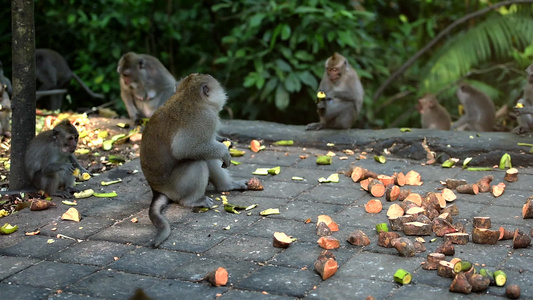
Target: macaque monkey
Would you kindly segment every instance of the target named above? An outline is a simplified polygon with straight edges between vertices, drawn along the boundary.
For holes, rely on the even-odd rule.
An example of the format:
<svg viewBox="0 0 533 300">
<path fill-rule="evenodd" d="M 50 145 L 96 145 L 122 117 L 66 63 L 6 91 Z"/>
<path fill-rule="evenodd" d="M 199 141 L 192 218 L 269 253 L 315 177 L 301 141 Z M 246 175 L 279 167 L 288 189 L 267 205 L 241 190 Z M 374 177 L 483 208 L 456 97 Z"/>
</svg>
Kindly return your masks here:
<svg viewBox="0 0 533 300">
<path fill-rule="evenodd" d="M 443 106 L 439 104 L 435 96 L 431 94 L 428 94 L 418 100 L 418 104 L 417 108 L 421 115 L 422 128 L 444 130 L 450 130 L 451 126 L 451 119 L 449 114 Z"/>
<path fill-rule="evenodd" d="M 324 100 L 318 100 L 317 109 L 320 121 L 317 123 L 311 123 L 307 125 L 306 130 L 320 130 L 325 128 L 336 129 L 345 129 L 350 128 L 360 112 L 363 103 L 364 91 L 358 76 L 356 72 L 342 55 L 335 53 L 326 60 L 325 66 L 326 70 L 319 86 L 319 91 L 324 92 L 326 96 Z"/>
<path fill-rule="evenodd" d="M 11 103 L 9 95 L 7 91 L 7 86 L 3 84 L 0 84 L 0 134 L 9 137 L 11 136 L 10 128 L 11 108 Z"/>
<path fill-rule="evenodd" d="M 73 187 L 75 179 L 72 173 L 77 167 L 82 173 L 87 171 L 80 164 L 74 155 L 74 151 L 76 150 L 79 136 L 76 128 L 68 120 L 64 120 L 57 125 L 51 130 L 41 132 L 31 141 L 25 156 L 25 167 L 26 173 L 35 187 L 46 192 L 49 196 L 59 196 L 65 198 L 70 198 L 72 192 L 79 191 Z"/>
<path fill-rule="evenodd" d="M 10 80 L 4 75 L 3 66 L 2 62 L 0 60 L 0 85 L 4 85 L 7 87 L 5 88 L 9 96 L 12 96 L 12 85 Z"/>
<path fill-rule="evenodd" d="M 138 123 L 143 118 L 150 118 L 158 108 L 164 104 L 174 93 L 176 89 L 176 80 L 157 58 L 146 54 L 140 54 L 129 52 L 121 57 L 118 63 L 117 71 L 120 75 L 120 79 L 121 97 L 125 104 L 130 119 Z"/>
<path fill-rule="evenodd" d="M 519 99 L 515 108 L 517 115 L 518 126 L 513 130 L 516 134 L 520 134 L 528 132 L 533 128 L 533 63 L 526 69 L 527 77 L 527 81 L 523 89 L 523 98 Z"/>
<path fill-rule="evenodd" d="M 484 93 L 478 90 L 466 83 L 462 83 L 458 88 L 456 94 L 460 102 L 464 107 L 464 114 L 452 125 L 452 129 L 468 131 L 492 131 L 495 123 L 495 109 L 493 101 Z"/>
<path fill-rule="evenodd" d="M 176 93 L 161 107 L 153 114 L 144 131 L 140 151 L 141 167 L 153 193 L 152 202 L 149 211 L 149 217 L 158 231 L 153 245 L 157 247 L 167 239 L 171 230 L 170 223 L 162 213 L 171 200 L 184 206 L 193 207 L 203 206 L 212 208 L 213 200 L 205 195 L 207 185 L 210 181 L 217 191 L 246 190 L 247 186 L 245 181 L 234 181 L 225 168 L 229 166 L 231 158 L 227 147 L 217 140 L 217 130 L 219 126 L 219 113 L 227 99 L 225 92 L 217 80 L 207 74 L 191 74 L 179 82 Z"/>
<path fill-rule="evenodd" d="M 103 99 L 104 95 L 95 93 L 91 90 L 85 84 L 69 67 L 65 59 L 56 51 L 49 49 L 35 49 L 36 63 L 36 76 L 37 82 L 41 84 L 37 89 L 37 94 L 39 99 L 39 91 L 48 91 L 50 90 L 66 88 L 73 78 L 77 81 L 80 85 L 91 97 L 96 98 Z M 60 93 L 58 94 L 50 95 L 50 100 L 48 103 L 47 108 L 53 110 L 60 109 L 61 107 L 63 95 Z"/>
</svg>

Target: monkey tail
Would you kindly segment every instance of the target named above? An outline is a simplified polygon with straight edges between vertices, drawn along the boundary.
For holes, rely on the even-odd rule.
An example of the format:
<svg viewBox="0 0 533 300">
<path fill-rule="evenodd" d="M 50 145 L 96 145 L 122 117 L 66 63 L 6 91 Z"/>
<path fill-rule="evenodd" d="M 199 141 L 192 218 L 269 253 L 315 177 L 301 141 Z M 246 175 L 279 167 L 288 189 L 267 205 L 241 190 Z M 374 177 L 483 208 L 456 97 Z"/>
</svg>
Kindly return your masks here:
<svg viewBox="0 0 533 300">
<path fill-rule="evenodd" d="M 171 227 L 169 222 L 163 214 L 164 209 L 168 206 L 169 198 L 159 192 L 153 191 L 153 197 L 151 205 L 149 211 L 149 217 L 154 226 L 156 227 L 157 231 L 156 237 L 154 241 L 154 247 L 156 248 L 160 246 L 169 236 L 171 231 Z"/>
<path fill-rule="evenodd" d="M 91 90 L 89 88 L 73 71 L 72 73 L 73 77 L 91 97 L 95 98 L 104 99 L 104 95 L 96 93 L 95 93 Z"/>
</svg>

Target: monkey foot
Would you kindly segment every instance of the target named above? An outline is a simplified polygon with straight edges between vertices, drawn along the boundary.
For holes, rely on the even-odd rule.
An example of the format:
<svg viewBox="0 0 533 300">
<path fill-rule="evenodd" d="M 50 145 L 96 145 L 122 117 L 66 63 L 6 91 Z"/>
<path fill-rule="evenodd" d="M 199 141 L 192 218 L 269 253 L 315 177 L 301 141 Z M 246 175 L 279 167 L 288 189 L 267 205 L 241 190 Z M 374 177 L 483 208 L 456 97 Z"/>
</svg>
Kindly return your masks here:
<svg viewBox="0 0 533 300">
<path fill-rule="evenodd" d="M 322 123 L 311 123 L 307 125 L 305 130 L 319 130 L 323 129 L 323 127 Z"/>
</svg>

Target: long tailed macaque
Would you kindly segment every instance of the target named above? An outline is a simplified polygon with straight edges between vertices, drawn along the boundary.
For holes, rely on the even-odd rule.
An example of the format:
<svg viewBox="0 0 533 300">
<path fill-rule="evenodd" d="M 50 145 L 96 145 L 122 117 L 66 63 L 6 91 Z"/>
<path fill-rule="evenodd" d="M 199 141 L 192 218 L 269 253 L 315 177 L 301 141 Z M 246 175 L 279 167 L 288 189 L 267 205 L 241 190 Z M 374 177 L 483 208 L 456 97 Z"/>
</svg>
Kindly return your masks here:
<svg viewBox="0 0 533 300">
<path fill-rule="evenodd" d="M 324 100 L 319 100 L 317 104 L 317 110 L 320 121 L 317 123 L 311 123 L 307 125 L 306 130 L 320 130 L 325 128 L 338 129 L 345 129 L 350 128 L 360 112 L 362 107 L 364 96 L 364 91 L 359 78 L 356 72 L 342 55 L 335 53 L 326 60 L 325 66 L 326 70 L 319 86 L 319 91 L 323 91 L 326 96 Z"/>
<path fill-rule="evenodd" d="M 46 192 L 48 195 L 66 198 L 71 198 L 71 193 L 79 191 L 74 186 L 75 179 L 72 173 L 77 167 L 82 173 L 88 171 L 80 165 L 73 152 L 76 150 L 79 136 L 76 128 L 68 120 L 64 120 L 57 125 L 51 130 L 41 132 L 31 141 L 25 156 L 25 167 L 26 173 L 35 187 Z"/>
<path fill-rule="evenodd" d="M 421 116 L 422 128 L 442 130 L 450 130 L 451 126 L 451 119 L 449 114 L 443 106 L 439 104 L 436 98 L 433 94 L 427 94 L 418 100 L 418 104 L 417 108 Z"/>
<path fill-rule="evenodd" d="M 77 81 L 82 88 L 92 97 L 102 99 L 105 97 L 101 94 L 95 93 L 73 72 L 71 70 L 63 56 L 54 50 L 48 49 L 35 49 L 36 65 L 36 76 L 37 82 L 41 84 L 37 89 L 37 95 L 39 98 L 39 91 L 47 91 L 57 89 L 62 89 L 67 87 L 73 78 Z M 63 93 L 50 95 L 50 98 L 45 107 L 52 110 L 60 109 L 62 104 L 63 97 Z"/>
<path fill-rule="evenodd" d="M 132 52 L 128 52 L 121 57 L 118 63 L 117 71 L 120 75 L 120 79 L 121 97 L 125 104 L 130 119 L 137 122 L 144 118 L 150 118 L 158 108 L 166 102 L 174 93 L 176 89 L 176 80 L 157 58 L 146 54 L 139 54 Z"/>
<path fill-rule="evenodd" d="M 462 83 L 458 88 L 456 94 L 460 102 L 464 107 L 464 114 L 452 125 L 452 129 L 468 131 L 492 131 L 495 123 L 495 107 L 493 102 L 489 96 L 466 83 Z"/>
<path fill-rule="evenodd" d="M 10 78 L 5 77 L 3 69 L 3 65 L 1 61 L 0 62 L 0 85 L 4 85 L 7 87 L 5 88 L 10 98 L 13 94 L 12 93 L 12 85 L 10 80 L 8 79 Z"/>
<path fill-rule="evenodd" d="M 0 134 L 6 136 L 10 137 L 11 135 L 10 129 L 11 107 L 11 103 L 9 95 L 7 90 L 7 86 L 3 84 L 0 84 Z"/>
<path fill-rule="evenodd" d="M 517 101 L 517 106 L 515 107 L 515 111 L 517 115 L 518 126 L 513 130 L 516 134 L 520 134 L 528 132 L 533 129 L 533 63 L 526 69 L 527 77 L 527 81 L 523 88 L 523 94 L 522 98 Z"/>
<path fill-rule="evenodd" d="M 179 82 L 176 92 L 168 101 L 153 114 L 144 131 L 140 151 L 141 167 L 153 193 L 152 202 L 149 211 L 149 217 L 158 231 L 153 245 L 157 247 L 167 239 L 171 230 L 170 223 L 162 213 L 171 200 L 184 206 L 193 207 L 202 206 L 209 207 L 213 206 L 213 200 L 205 195 L 207 185 L 210 181 L 217 191 L 243 190 L 248 189 L 245 181 L 234 181 L 225 168 L 229 167 L 231 158 L 227 147 L 217 140 L 217 131 L 220 122 L 219 113 L 227 99 L 225 92 L 217 80 L 207 74 L 191 74 Z"/>
</svg>

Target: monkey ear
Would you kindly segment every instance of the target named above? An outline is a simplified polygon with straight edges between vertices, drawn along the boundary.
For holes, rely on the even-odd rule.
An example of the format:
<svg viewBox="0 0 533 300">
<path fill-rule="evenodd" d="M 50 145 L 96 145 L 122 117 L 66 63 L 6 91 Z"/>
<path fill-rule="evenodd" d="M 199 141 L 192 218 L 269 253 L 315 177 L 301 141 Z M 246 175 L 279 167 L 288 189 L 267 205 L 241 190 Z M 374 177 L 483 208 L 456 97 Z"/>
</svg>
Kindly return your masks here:
<svg viewBox="0 0 533 300">
<path fill-rule="evenodd" d="M 139 66 L 141 69 L 145 68 L 145 62 L 144 58 L 140 58 L 138 62 Z"/>
<path fill-rule="evenodd" d="M 209 94 L 210 90 L 208 86 L 206 85 L 208 84 L 202 84 L 201 88 L 203 93 L 205 97 L 209 97 Z"/>
</svg>

